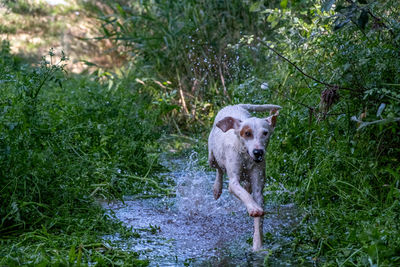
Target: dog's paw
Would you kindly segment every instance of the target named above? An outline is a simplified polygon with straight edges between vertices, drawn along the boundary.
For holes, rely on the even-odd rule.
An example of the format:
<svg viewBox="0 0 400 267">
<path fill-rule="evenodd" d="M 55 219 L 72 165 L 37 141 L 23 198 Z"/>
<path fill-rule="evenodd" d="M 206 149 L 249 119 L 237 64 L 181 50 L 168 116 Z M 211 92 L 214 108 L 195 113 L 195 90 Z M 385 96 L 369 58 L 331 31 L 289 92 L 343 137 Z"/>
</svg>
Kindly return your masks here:
<svg viewBox="0 0 400 267">
<path fill-rule="evenodd" d="M 220 195 L 221 197 L 222 191 L 222 185 L 220 185 L 216 183 L 215 182 L 213 189 L 213 193 L 215 200 L 219 199 Z"/>
<path fill-rule="evenodd" d="M 258 206 L 251 206 L 253 207 L 248 207 L 248 212 L 251 217 L 260 217 L 264 215 L 264 212 L 262 208 Z"/>
</svg>

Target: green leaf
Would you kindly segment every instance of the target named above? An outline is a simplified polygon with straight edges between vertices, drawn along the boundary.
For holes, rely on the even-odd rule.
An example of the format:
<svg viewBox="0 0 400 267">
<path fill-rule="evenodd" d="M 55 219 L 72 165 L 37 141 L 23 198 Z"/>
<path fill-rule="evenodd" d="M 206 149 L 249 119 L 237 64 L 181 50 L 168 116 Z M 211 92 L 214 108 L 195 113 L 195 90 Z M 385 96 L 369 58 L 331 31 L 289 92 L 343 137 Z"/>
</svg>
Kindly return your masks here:
<svg viewBox="0 0 400 267">
<path fill-rule="evenodd" d="M 116 7 L 120 15 L 125 18 L 126 17 L 126 13 L 122 7 L 118 4 L 116 4 Z"/>
<path fill-rule="evenodd" d="M 82 247 L 80 246 L 78 250 L 78 254 L 76 264 L 77 262 L 76 266 L 80 267 L 81 266 L 82 258 Z"/>
<path fill-rule="evenodd" d="M 69 252 L 69 263 L 74 263 L 76 256 L 75 249 L 75 245 L 72 245 Z"/>
<path fill-rule="evenodd" d="M 280 3 L 280 5 L 282 9 L 286 9 L 287 7 L 288 1 L 286 0 L 282 0 Z"/>
<path fill-rule="evenodd" d="M 267 19 L 267 22 L 271 23 L 271 28 L 272 28 L 276 27 L 279 22 L 279 17 L 272 13 L 272 14 L 269 15 Z"/>
<path fill-rule="evenodd" d="M 89 66 L 93 66 L 98 67 L 98 65 L 92 62 L 85 60 L 80 61 L 85 63 L 85 65 Z"/>
<path fill-rule="evenodd" d="M 262 1 L 257 1 L 259 2 L 256 2 L 251 5 L 249 10 L 251 11 L 249 12 L 256 12 L 260 11 L 262 3 Z"/>
<path fill-rule="evenodd" d="M 267 18 L 267 22 L 272 23 L 274 20 L 275 22 L 277 18 L 274 14 L 270 14 Z"/>
<path fill-rule="evenodd" d="M 278 19 L 276 20 L 271 23 L 271 27 L 274 28 L 278 25 L 279 21 Z"/>
</svg>

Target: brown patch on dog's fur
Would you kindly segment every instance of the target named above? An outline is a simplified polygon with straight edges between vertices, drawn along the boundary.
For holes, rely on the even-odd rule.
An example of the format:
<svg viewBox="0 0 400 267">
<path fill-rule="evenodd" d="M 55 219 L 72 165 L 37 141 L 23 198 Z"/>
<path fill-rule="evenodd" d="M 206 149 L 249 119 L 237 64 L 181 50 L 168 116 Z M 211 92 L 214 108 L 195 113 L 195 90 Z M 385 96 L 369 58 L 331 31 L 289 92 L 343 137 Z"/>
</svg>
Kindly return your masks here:
<svg viewBox="0 0 400 267">
<path fill-rule="evenodd" d="M 246 125 L 246 126 L 243 127 L 240 132 L 240 136 L 242 136 L 244 138 L 251 138 L 253 137 L 253 133 L 251 128 L 250 127 Z M 247 137 L 246 132 L 249 132 L 250 134 L 250 136 L 248 136 Z"/>
<path fill-rule="evenodd" d="M 271 110 L 270 113 L 271 117 L 270 115 L 267 119 L 267 122 L 273 127 L 275 128 L 277 119 L 277 117 L 279 114 L 279 110 L 275 109 L 273 110 Z"/>
<path fill-rule="evenodd" d="M 240 120 L 230 117 L 225 117 L 225 118 L 221 120 L 217 123 L 216 122 L 216 126 L 220 128 L 223 132 L 225 132 L 231 129 L 237 129 L 239 126 L 241 122 Z"/>
</svg>

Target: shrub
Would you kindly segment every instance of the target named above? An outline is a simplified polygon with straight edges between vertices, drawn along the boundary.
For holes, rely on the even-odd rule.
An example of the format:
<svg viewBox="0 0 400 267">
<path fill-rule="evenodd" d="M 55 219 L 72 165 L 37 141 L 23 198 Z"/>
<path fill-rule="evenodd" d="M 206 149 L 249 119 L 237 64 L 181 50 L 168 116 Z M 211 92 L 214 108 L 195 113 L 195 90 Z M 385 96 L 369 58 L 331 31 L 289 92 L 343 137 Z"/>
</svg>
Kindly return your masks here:
<svg viewBox="0 0 400 267">
<path fill-rule="evenodd" d="M 126 88 L 122 86 L 107 87 L 107 83 L 100 83 L 95 76 L 68 76 L 63 73 L 64 56 L 58 63 L 50 62 L 55 60 L 53 52 L 37 68 L 22 64 L 17 58 L 9 54 L 8 46 L 4 43 L 0 52 L 0 79 L 3 85 L 1 93 L 0 114 L 0 196 L 2 204 L 0 210 L 0 231 L 5 232 L 21 229 L 35 229 L 41 225 L 50 225 L 54 228 L 63 226 L 60 218 L 89 209 L 95 197 L 116 198 L 129 191 L 138 193 L 146 187 L 144 176 L 158 168 L 157 157 L 152 152 L 157 146 L 155 141 L 160 137 L 159 118 L 160 112 L 151 106 L 152 96 L 135 88 Z M 152 188 L 150 182 L 147 187 Z"/>
</svg>

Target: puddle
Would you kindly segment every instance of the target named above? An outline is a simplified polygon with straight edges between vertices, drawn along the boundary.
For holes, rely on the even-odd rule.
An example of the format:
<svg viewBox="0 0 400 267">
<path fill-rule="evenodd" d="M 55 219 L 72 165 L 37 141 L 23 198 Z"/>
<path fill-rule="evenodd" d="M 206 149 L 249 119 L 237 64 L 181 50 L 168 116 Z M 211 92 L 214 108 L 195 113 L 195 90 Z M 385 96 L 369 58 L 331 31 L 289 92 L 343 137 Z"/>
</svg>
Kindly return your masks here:
<svg viewBox="0 0 400 267">
<path fill-rule="evenodd" d="M 142 259 L 149 259 L 151 266 L 260 266 L 268 255 L 268 249 L 273 249 L 277 244 L 264 244 L 265 252 L 252 253 L 250 240 L 253 229 L 253 219 L 248 216 L 245 208 L 242 203 L 229 193 L 227 186 L 227 181 L 225 181 L 223 192 L 219 200 L 213 200 L 212 187 L 216 172 L 209 172 L 197 167 L 196 154 L 194 153 L 189 160 L 177 160 L 169 161 L 168 168 L 176 170 L 162 175 L 173 177 L 176 182 L 176 198 L 138 199 L 126 197 L 124 203 L 120 202 L 103 203 L 104 207 L 114 213 L 117 219 L 122 221 L 140 234 L 140 238 L 122 238 L 118 235 L 103 237 L 114 246 L 124 249 L 139 252 Z M 296 214 L 294 205 L 267 206 L 264 207 L 267 213 L 264 218 L 264 232 L 285 239 L 282 235 L 283 231 L 300 220 Z"/>
</svg>

